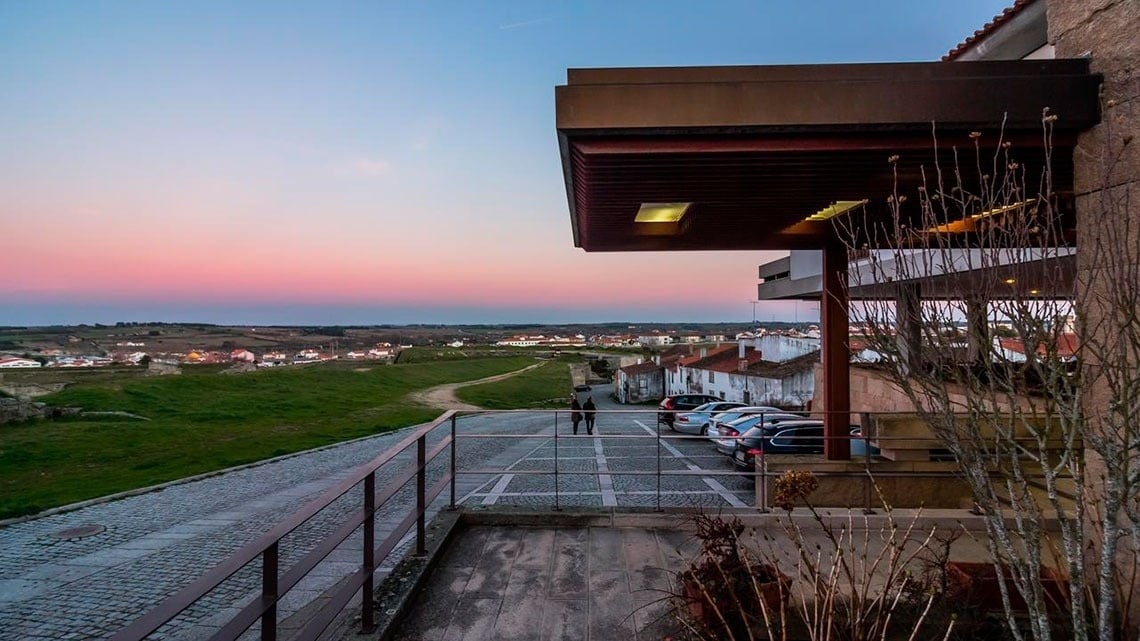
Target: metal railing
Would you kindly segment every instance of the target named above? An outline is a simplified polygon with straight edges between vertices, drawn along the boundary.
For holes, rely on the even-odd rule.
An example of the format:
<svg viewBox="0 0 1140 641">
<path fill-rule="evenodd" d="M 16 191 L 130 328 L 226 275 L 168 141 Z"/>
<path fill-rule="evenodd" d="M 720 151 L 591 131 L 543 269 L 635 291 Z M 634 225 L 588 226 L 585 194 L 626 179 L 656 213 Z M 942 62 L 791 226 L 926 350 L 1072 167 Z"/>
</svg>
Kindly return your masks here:
<svg viewBox="0 0 1140 641">
<path fill-rule="evenodd" d="M 305 624 L 295 636 L 300 639 L 315 639 L 344 609 L 357 591 L 361 591 L 361 627 L 364 633 L 375 629 L 374 576 L 379 566 L 376 560 L 385 558 L 411 528 L 415 525 L 415 553 L 425 554 L 425 517 L 428 504 L 451 484 L 454 467 L 431 488 L 426 487 L 427 464 L 443 451 L 454 451 L 450 434 L 428 451 L 427 435 L 455 416 L 449 411 L 432 422 L 413 431 L 396 445 L 371 461 L 355 468 L 348 477 L 230 556 L 199 578 L 111 637 L 112 641 L 135 641 L 145 638 L 212 591 L 244 567 L 261 559 L 261 593 L 209 638 L 214 641 L 235 640 L 258 621 L 262 641 L 277 640 L 278 625 L 277 608 L 279 601 L 341 543 L 363 526 L 363 546 L 360 568 L 339 584 L 329 599 Z M 363 488 L 362 506 L 330 534 L 323 538 L 296 563 L 282 573 L 279 564 L 281 540 L 360 484 Z M 404 485 L 415 479 L 415 506 L 377 546 L 375 539 L 375 515 Z M 376 472 L 414 445 L 417 460 L 400 473 L 380 493 L 376 493 Z"/>
<path fill-rule="evenodd" d="M 748 477 L 756 480 L 757 510 L 769 511 L 767 481 L 784 473 L 773 468 L 766 446 L 757 449 L 753 471 L 714 469 L 663 469 L 663 450 L 672 442 L 708 440 L 709 436 L 662 433 L 660 420 L 652 430 L 642 423 L 643 433 L 616 433 L 576 434 L 568 434 L 570 410 L 509 410 L 478 412 L 478 416 L 493 417 L 526 414 L 552 417 L 553 421 L 539 421 L 540 429 L 532 433 L 458 433 L 459 412 L 449 411 L 424 426 L 418 427 L 378 457 L 353 469 L 345 479 L 303 507 L 110 638 L 116 641 L 138 641 L 153 633 L 246 566 L 260 560 L 261 586 L 259 594 L 209 638 L 214 641 L 233 641 L 259 621 L 262 641 L 274 641 L 278 636 L 278 604 L 281 598 L 359 528 L 364 532 L 360 568 L 338 584 L 326 601 L 292 638 L 306 640 L 317 638 L 341 613 L 358 590 L 362 593 L 360 623 L 362 633 L 375 630 L 374 576 L 383 561 L 415 525 L 415 554 L 425 554 L 425 523 L 428 506 L 447 489 L 449 507 L 457 505 L 456 480 L 461 476 L 548 475 L 554 478 L 554 510 L 562 509 L 561 480 L 567 476 L 655 476 L 656 510 L 662 510 L 662 479 L 672 477 Z M 553 462 L 551 469 L 457 469 L 459 441 L 480 439 L 548 439 L 552 442 Z M 614 442 L 643 442 L 652 439 L 655 462 L 651 469 L 593 471 L 565 470 L 559 464 L 561 452 L 569 445 L 597 439 Z M 363 489 L 362 504 L 329 535 L 322 538 L 293 565 L 282 572 L 280 565 L 282 539 L 360 485 Z M 892 437 L 869 434 L 836 437 L 864 442 L 861 470 L 812 470 L 815 475 L 860 478 L 864 484 L 864 510 L 873 510 L 875 477 L 959 477 L 954 469 L 895 472 L 875 470 L 872 441 L 881 443 Z M 415 503 L 385 539 L 377 544 L 375 537 L 376 513 L 413 480 L 415 488 Z M 377 494 L 376 473 L 415 445 L 415 461 L 393 477 Z M 447 451 L 447 469 L 430 488 L 426 486 L 428 466 Z M 656 409 L 598 410 L 597 415 L 612 416 L 658 414 Z M 445 432 L 429 450 L 428 436 L 441 427 Z M 747 438 L 743 435 L 721 437 L 736 440 Z M 690 453 L 682 457 L 696 459 L 702 456 Z M 821 412 L 812 412 L 810 419 L 816 419 Z"/>
</svg>

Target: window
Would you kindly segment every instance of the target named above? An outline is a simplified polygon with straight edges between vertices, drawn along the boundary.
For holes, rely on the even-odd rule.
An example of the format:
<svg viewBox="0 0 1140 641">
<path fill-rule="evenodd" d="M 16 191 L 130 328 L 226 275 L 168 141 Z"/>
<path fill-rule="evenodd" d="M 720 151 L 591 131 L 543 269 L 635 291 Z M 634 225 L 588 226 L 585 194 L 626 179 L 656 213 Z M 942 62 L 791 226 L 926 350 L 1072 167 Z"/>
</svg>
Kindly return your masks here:
<svg viewBox="0 0 1140 641">
<path fill-rule="evenodd" d="M 723 400 L 725 399 L 725 393 L 724 391 L 720 391 L 719 394 L 720 399 Z"/>
<path fill-rule="evenodd" d="M 744 390 L 742 394 L 742 402 L 746 404 L 746 405 L 750 404 L 751 399 L 749 390 Z"/>
<path fill-rule="evenodd" d="M 714 380 L 714 372 L 710 370 L 709 372 L 708 370 L 708 382 L 713 384 Z"/>
</svg>

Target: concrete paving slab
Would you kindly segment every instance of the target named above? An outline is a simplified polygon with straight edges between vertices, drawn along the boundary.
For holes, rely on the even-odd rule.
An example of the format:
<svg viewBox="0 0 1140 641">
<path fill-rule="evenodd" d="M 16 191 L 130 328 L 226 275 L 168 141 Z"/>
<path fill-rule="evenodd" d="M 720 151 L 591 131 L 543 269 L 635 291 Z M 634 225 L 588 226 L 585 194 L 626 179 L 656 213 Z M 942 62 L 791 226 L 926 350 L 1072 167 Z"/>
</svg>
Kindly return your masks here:
<svg viewBox="0 0 1140 641">
<path fill-rule="evenodd" d="M 550 597 L 554 599 L 580 599 L 588 596 L 588 528 L 575 528 L 573 529 L 560 529 L 556 531 L 555 553 L 550 584 Z"/>
<path fill-rule="evenodd" d="M 543 613 L 541 625 L 541 641 L 586 641 L 588 628 L 588 605 L 585 599 L 549 601 Z"/>
<path fill-rule="evenodd" d="M 488 537 L 482 554 L 474 569 L 465 594 L 480 598 L 501 598 L 510 578 L 514 561 L 522 547 L 522 539 L 505 530 L 496 530 Z"/>
<path fill-rule="evenodd" d="M 606 568 L 623 571 L 626 567 L 622 532 L 612 528 L 589 528 L 589 562 L 591 568 Z"/>
<path fill-rule="evenodd" d="M 538 641 L 540 637 L 540 629 L 535 624 L 535 616 L 541 613 L 546 601 L 545 597 L 548 572 L 538 569 L 516 567 L 503 595 L 501 608 L 490 639 L 506 641 Z"/>
<path fill-rule="evenodd" d="M 520 569 L 538 569 L 549 573 L 554 556 L 555 532 L 552 528 L 536 530 L 533 535 L 521 539 L 521 550 L 513 563 L 516 571 Z"/>
<path fill-rule="evenodd" d="M 634 606 L 630 591 L 629 579 L 625 571 L 602 570 L 590 572 L 589 627 L 591 639 L 631 639 L 636 638 L 633 615 Z"/>
<path fill-rule="evenodd" d="M 502 601 L 501 597 L 491 598 L 483 598 L 472 595 L 464 595 L 457 604 L 452 616 L 452 621 L 442 638 L 445 641 L 482 641 L 489 638 L 492 634 Z"/>
</svg>

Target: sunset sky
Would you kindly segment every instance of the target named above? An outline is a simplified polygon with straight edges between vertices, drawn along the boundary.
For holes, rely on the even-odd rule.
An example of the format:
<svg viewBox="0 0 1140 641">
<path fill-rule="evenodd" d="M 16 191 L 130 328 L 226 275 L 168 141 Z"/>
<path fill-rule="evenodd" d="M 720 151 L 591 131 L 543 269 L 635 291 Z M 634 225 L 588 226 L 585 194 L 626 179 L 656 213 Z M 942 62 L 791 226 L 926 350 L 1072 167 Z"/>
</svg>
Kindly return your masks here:
<svg viewBox="0 0 1140 641">
<path fill-rule="evenodd" d="M 310 324 L 658 321 L 747 321 L 752 317 L 757 265 L 780 255 L 772 252 L 589 254 L 574 248 L 554 128 L 554 85 L 564 83 L 567 67 L 709 65 L 934 60 L 990 19 L 1011 0 L 752 1 L 432 2 L 64 2 L 6 0 L 0 3 L 0 325 L 163 320 L 253 324 Z M 815 315 L 815 305 L 762 304 L 758 319 Z"/>
</svg>

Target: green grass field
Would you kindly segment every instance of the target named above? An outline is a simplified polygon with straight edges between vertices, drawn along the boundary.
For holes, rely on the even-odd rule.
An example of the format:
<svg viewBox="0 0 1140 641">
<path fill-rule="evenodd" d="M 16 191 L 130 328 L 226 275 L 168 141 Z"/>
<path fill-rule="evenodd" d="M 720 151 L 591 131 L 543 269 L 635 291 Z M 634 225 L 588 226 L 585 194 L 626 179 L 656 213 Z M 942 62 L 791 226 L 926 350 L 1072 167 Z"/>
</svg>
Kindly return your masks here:
<svg viewBox="0 0 1140 641">
<path fill-rule="evenodd" d="M 569 365 L 571 359 L 566 358 L 546 362 L 540 367 L 500 381 L 462 388 L 456 390 L 456 395 L 460 400 L 489 409 L 542 408 L 562 408 L 567 404 L 572 386 Z"/>
<path fill-rule="evenodd" d="M 182 376 L 143 378 L 133 376 L 105 377 L 76 384 L 59 393 L 38 399 L 57 406 L 78 406 L 90 411 L 125 411 L 151 420 L 126 420 L 112 418 L 25 422 L 0 426 L 0 518 L 32 513 L 51 507 L 377 433 L 430 420 L 441 412 L 406 400 L 407 393 L 444 383 L 467 381 L 513 371 L 534 363 L 530 357 L 507 357 L 365 367 L 355 363 L 341 363 L 231 375 L 218 374 L 216 369 L 186 367 Z"/>
</svg>

